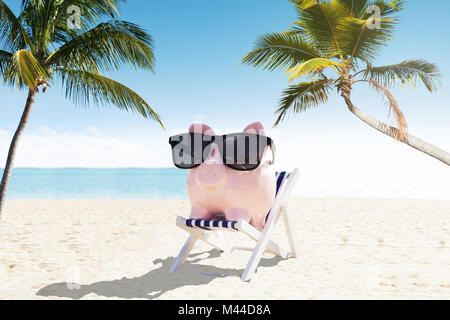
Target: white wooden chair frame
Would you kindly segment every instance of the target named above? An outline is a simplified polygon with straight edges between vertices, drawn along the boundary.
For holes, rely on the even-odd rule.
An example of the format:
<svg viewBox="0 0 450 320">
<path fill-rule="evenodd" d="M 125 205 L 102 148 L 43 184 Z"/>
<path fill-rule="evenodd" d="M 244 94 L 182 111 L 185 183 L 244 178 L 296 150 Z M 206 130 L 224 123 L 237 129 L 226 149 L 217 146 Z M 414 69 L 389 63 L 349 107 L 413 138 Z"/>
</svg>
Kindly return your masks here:
<svg viewBox="0 0 450 320">
<path fill-rule="evenodd" d="M 246 268 L 241 277 L 241 281 L 249 281 L 254 273 L 264 253 L 268 252 L 285 259 L 289 257 L 297 257 L 298 253 L 298 249 L 290 218 L 286 209 L 285 204 L 291 194 L 294 187 L 299 177 L 299 171 L 297 168 L 289 174 L 280 187 L 264 228 L 261 232 L 245 221 L 240 219 L 232 228 L 215 227 L 209 230 L 197 227 L 191 227 L 187 226 L 186 221 L 183 217 L 177 217 L 176 225 L 190 234 L 188 238 L 170 269 L 169 273 L 173 273 L 183 264 L 198 240 L 202 240 L 217 249 L 224 252 L 230 252 L 234 250 L 244 250 L 253 252 Z M 230 247 L 224 240 L 222 230 L 233 232 L 242 232 L 258 243 L 255 248 L 237 247 Z M 290 251 L 286 250 L 270 239 L 275 226 L 281 214 L 283 217 L 287 235 L 289 241 Z"/>
</svg>

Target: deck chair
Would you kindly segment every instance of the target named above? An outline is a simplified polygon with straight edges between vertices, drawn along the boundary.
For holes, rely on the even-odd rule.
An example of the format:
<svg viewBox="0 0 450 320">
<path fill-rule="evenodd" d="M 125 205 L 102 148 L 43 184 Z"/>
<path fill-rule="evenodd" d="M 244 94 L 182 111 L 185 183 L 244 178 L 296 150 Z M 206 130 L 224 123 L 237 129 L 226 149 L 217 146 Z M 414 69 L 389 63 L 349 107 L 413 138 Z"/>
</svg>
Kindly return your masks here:
<svg viewBox="0 0 450 320">
<path fill-rule="evenodd" d="M 202 240 L 217 249 L 224 252 L 229 252 L 235 250 L 242 250 L 253 251 L 247 266 L 241 277 L 241 281 L 249 281 L 254 273 L 264 253 L 268 252 L 285 259 L 289 257 L 297 257 L 298 250 L 291 222 L 286 209 L 285 204 L 289 197 L 299 177 L 299 172 L 296 168 L 292 173 L 282 172 L 276 172 L 277 187 L 276 196 L 272 208 L 268 214 L 266 220 L 266 224 L 263 230 L 259 231 L 244 220 L 232 221 L 218 221 L 194 219 L 186 219 L 182 217 L 177 217 L 176 221 L 176 225 L 190 234 L 188 238 L 170 269 L 169 273 L 173 273 L 183 264 L 198 240 Z M 225 241 L 222 231 L 241 232 L 257 242 L 256 248 L 234 247 L 229 246 Z M 281 247 L 270 238 L 281 214 L 283 216 L 287 235 L 289 242 L 290 250 L 288 251 Z"/>
</svg>

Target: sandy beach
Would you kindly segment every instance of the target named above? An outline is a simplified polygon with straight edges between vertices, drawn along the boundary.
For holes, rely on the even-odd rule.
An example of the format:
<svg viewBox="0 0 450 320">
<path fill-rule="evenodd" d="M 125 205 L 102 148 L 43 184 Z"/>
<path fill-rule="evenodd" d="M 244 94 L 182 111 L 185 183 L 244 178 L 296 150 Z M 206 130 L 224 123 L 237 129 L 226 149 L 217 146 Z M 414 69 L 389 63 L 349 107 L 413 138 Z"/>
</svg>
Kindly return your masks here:
<svg viewBox="0 0 450 320">
<path fill-rule="evenodd" d="M 197 247 L 179 272 L 169 275 L 168 270 L 187 236 L 185 232 L 175 227 L 175 216 L 189 213 L 189 202 L 180 200 L 142 200 L 138 201 L 90 200 L 81 201 L 51 200 L 8 201 L 0 227 L 0 299 L 273 299 L 388 299 L 450 298 L 450 201 L 329 198 L 294 198 L 289 204 L 301 252 L 299 259 L 284 260 L 266 255 L 250 283 L 242 283 L 239 278 L 251 253 L 239 251 L 223 254 L 203 244 Z M 285 245 L 284 229 L 281 219 L 274 237 Z M 245 238 L 227 233 L 241 245 Z"/>
</svg>

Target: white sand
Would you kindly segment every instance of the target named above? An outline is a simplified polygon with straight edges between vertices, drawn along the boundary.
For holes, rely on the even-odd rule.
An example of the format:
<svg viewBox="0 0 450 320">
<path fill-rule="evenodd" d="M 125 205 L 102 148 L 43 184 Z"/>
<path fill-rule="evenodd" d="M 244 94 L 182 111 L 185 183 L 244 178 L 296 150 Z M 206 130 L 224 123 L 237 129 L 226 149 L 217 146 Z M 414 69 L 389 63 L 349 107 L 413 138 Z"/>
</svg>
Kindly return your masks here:
<svg viewBox="0 0 450 320">
<path fill-rule="evenodd" d="M 233 252 L 225 255 L 204 245 L 199 246 L 178 273 L 167 275 L 169 268 L 188 235 L 174 226 L 176 215 L 186 215 L 189 210 L 188 202 L 151 200 L 131 201 L 98 200 L 76 201 L 9 201 L 0 226 L 0 298 L 29 299 L 81 298 L 85 299 L 134 298 L 155 299 L 338 299 L 427 298 L 450 299 L 450 201 L 353 199 L 334 198 L 318 199 L 296 198 L 289 203 L 301 252 L 299 259 L 283 260 L 267 255 L 250 283 L 242 283 L 239 277 L 249 258 L 250 252 Z M 284 244 L 282 220 L 275 235 Z M 242 245 L 241 237 L 236 238 Z"/>
</svg>

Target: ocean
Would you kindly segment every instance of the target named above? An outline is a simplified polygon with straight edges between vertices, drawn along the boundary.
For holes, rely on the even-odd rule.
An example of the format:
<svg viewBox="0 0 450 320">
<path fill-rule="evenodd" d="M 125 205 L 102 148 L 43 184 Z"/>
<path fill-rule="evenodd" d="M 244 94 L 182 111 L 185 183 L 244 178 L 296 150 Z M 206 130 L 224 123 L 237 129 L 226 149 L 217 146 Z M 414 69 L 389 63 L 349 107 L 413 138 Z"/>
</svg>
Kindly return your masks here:
<svg viewBox="0 0 450 320">
<path fill-rule="evenodd" d="M 166 200 L 175 199 L 187 199 L 186 188 L 187 170 L 182 170 L 175 168 L 128 168 L 106 169 L 70 168 L 52 169 L 24 168 L 14 168 L 11 179 L 7 199 L 16 200 L 39 199 L 73 200 L 84 199 L 162 199 Z M 297 186 L 294 191 L 294 196 L 313 197 L 390 198 L 429 199 L 450 200 L 450 170 L 442 170 L 432 174 L 428 172 L 416 172 L 412 174 L 397 175 L 386 173 L 382 175 L 378 172 L 357 171 L 353 174 L 352 170 L 322 173 L 321 168 L 300 170 L 301 175 Z M 392 177 L 387 180 L 388 175 Z"/>
<path fill-rule="evenodd" d="M 14 168 L 12 174 L 8 194 L 8 199 L 24 200 L 31 199 L 62 199 L 66 200 L 81 199 L 187 199 L 186 188 L 187 171 L 180 170 L 175 168 L 157 169 L 124 168 L 116 169 L 96 169 L 74 168 L 52 169 L 22 168 Z"/>
</svg>

